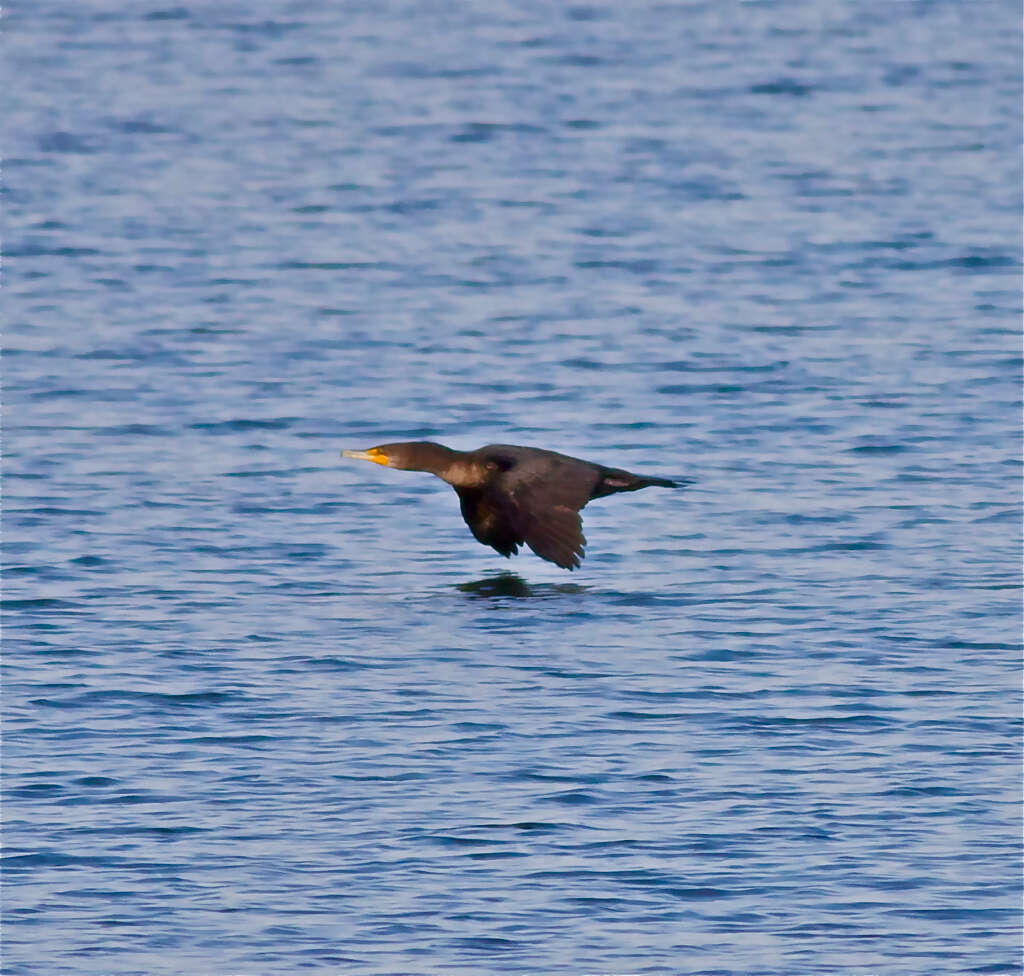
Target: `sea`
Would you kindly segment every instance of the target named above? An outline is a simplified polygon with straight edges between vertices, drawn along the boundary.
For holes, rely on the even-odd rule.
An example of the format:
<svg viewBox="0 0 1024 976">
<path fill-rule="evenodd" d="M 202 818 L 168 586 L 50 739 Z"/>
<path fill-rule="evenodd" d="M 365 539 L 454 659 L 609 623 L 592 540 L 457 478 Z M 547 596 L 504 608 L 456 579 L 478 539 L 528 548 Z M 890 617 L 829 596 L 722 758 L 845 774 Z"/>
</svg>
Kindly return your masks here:
<svg viewBox="0 0 1024 976">
<path fill-rule="evenodd" d="M 4 10 L 3 478 L 3 976 L 932 976 L 1021 973 L 1021 9 L 1009 0 L 376 0 L 37 0 Z M 598 499 L 583 512 L 588 556 L 572 574 L 525 552 L 509 561 L 472 539 L 451 489 L 435 477 L 342 459 L 340 451 L 406 440 L 536 446 L 691 485 Z"/>
</svg>

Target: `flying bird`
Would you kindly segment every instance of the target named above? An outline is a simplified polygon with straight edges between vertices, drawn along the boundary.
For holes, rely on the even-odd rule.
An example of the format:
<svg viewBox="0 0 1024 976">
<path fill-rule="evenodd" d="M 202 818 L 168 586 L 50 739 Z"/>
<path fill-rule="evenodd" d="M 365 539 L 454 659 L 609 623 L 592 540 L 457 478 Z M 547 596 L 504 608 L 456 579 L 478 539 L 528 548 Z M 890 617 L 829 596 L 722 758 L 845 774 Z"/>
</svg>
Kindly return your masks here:
<svg viewBox="0 0 1024 976">
<path fill-rule="evenodd" d="M 580 511 L 590 500 L 617 493 L 634 491 L 653 486 L 672 488 L 691 484 L 690 479 L 669 479 L 639 475 L 543 449 L 498 444 L 463 453 L 433 442 L 405 442 L 377 446 L 364 451 L 344 450 L 341 455 L 399 469 L 429 472 L 451 485 L 459 496 L 462 515 L 477 540 L 509 558 L 525 543 L 536 555 L 570 571 L 580 566 L 586 543 L 582 530 Z"/>
</svg>

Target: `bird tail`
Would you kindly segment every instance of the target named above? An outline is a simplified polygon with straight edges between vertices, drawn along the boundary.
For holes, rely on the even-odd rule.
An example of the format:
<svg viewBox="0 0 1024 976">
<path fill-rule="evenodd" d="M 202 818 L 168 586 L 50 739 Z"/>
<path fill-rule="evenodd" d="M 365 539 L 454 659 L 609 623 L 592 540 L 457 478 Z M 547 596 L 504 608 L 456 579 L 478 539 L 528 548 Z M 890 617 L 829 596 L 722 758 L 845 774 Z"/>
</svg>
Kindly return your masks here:
<svg viewBox="0 0 1024 976">
<path fill-rule="evenodd" d="M 685 487 L 694 483 L 693 479 L 683 478 L 675 479 L 671 479 L 643 476 L 636 476 L 635 480 L 635 484 L 630 486 L 629 490 L 635 490 L 653 486 L 671 488 L 678 488 Z"/>
<path fill-rule="evenodd" d="M 684 487 L 692 483 L 692 479 L 668 479 L 655 477 L 636 475 L 620 469 L 604 469 L 600 480 L 591 497 L 596 498 L 603 497 L 614 493 L 634 491 L 653 486 L 672 488 Z"/>
</svg>

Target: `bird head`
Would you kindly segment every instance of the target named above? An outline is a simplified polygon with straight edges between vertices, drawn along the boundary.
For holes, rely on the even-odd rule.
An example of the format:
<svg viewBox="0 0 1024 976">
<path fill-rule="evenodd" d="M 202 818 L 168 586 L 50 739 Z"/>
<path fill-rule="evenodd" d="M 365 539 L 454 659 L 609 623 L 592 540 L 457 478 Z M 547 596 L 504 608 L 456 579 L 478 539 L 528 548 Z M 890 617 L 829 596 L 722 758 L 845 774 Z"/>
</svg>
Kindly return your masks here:
<svg viewBox="0 0 1024 976">
<path fill-rule="evenodd" d="M 404 442 L 376 446 L 364 451 L 342 450 L 342 456 L 368 461 L 388 467 L 406 470 L 425 471 L 440 475 L 450 463 L 453 452 L 441 445 L 428 442 Z"/>
</svg>

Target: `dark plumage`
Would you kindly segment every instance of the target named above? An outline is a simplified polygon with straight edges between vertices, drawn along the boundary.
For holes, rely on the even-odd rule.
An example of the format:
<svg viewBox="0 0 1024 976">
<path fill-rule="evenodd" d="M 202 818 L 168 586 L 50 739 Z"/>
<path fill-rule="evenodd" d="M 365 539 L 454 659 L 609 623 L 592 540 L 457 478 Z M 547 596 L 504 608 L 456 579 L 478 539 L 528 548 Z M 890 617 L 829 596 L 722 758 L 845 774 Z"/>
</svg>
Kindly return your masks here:
<svg viewBox="0 0 1024 976">
<path fill-rule="evenodd" d="M 409 442 L 378 446 L 365 451 L 342 451 L 343 456 L 366 460 L 393 468 L 430 472 L 453 486 L 460 499 L 462 514 L 477 540 L 507 557 L 515 553 L 524 542 L 540 557 L 572 571 L 580 565 L 586 541 L 582 533 L 580 511 L 592 499 L 653 486 L 682 487 L 690 481 L 642 476 L 542 449 L 507 445 L 491 445 L 464 453 L 431 442 Z"/>
</svg>

